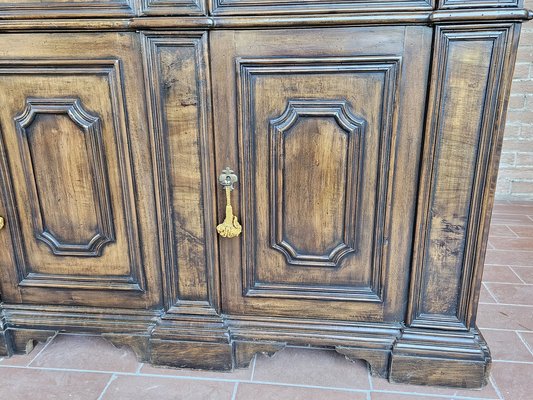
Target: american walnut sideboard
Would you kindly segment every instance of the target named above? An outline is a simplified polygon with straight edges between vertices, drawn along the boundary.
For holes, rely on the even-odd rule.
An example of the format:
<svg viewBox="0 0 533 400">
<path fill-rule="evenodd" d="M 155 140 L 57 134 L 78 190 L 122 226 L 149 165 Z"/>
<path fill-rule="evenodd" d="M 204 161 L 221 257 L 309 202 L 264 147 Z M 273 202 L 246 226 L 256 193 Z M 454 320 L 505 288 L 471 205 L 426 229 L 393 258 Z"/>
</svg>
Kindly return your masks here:
<svg viewBox="0 0 533 400">
<path fill-rule="evenodd" d="M 30 351 L 35 341 L 42 341 L 59 331 L 97 332 L 115 344 L 131 346 L 141 360 L 158 365 L 223 370 L 246 366 L 257 352 L 272 354 L 289 344 L 330 347 L 349 358 L 367 360 L 373 373 L 400 382 L 477 388 L 486 382 L 491 360 L 488 347 L 476 326 L 476 312 L 507 104 L 521 24 L 533 16 L 519 0 L 212 0 L 77 0 L 0 0 L 0 355 Z"/>
</svg>

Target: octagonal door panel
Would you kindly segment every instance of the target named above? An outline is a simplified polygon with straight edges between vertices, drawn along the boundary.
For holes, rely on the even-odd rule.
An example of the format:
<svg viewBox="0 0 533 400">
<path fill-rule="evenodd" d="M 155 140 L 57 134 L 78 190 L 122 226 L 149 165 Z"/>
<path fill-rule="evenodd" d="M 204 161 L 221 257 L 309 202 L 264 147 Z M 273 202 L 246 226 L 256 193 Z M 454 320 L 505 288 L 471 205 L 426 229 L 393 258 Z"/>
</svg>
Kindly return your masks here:
<svg viewBox="0 0 533 400">
<path fill-rule="evenodd" d="M 422 135 L 425 91 L 431 31 L 422 27 L 382 27 L 299 30 L 283 32 L 215 32 L 212 37 L 215 110 L 218 169 L 229 166 L 236 170 L 239 180 L 233 195 L 234 207 L 244 229 L 239 239 L 220 238 L 223 303 L 225 312 L 240 314 L 267 312 L 271 315 L 374 321 L 401 321 L 405 310 L 418 166 Z"/>
<path fill-rule="evenodd" d="M 143 80 L 142 73 L 136 66 L 141 64 L 141 47 L 138 35 L 121 33 L 93 34 L 71 33 L 66 35 L 40 34 L 2 35 L 0 66 L 0 157 L 2 175 L 1 213 L 6 219 L 6 226 L 0 235 L 2 300 L 7 303 L 29 303 L 139 308 L 159 307 L 161 303 L 161 283 L 150 159 L 150 147 L 142 93 L 138 85 Z"/>
</svg>

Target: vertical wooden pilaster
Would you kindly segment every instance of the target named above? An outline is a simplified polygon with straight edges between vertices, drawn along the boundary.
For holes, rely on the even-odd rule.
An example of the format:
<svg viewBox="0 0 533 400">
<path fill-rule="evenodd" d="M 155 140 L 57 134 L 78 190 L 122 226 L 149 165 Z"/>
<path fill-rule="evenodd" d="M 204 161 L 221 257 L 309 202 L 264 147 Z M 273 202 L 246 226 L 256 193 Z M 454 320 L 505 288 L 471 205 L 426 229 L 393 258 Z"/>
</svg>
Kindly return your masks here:
<svg viewBox="0 0 533 400">
<path fill-rule="evenodd" d="M 475 328 L 475 309 L 477 305 L 503 132 L 506 105 L 516 50 L 519 26 L 512 24 L 489 24 L 487 25 L 437 26 L 435 32 L 433 62 L 418 207 L 410 297 L 406 328 L 393 350 L 391 377 L 393 381 L 429 384 L 448 384 L 470 386 L 485 382 L 487 378 L 490 355 L 482 338 Z"/>
</svg>

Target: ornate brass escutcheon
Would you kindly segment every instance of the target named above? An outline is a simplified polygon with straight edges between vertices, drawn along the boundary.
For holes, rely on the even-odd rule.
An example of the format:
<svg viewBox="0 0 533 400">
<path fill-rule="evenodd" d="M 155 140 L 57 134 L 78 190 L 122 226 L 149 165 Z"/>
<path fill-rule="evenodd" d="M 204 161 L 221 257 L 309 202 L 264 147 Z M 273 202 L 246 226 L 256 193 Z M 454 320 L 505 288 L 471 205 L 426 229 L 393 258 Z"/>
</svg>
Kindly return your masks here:
<svg viewBox="0 0 533 400">
<path fill-rule="evenodd" d="M 242 231 L 242 227 L 238 221 L 237 217 L 233 213 L 231 202 L 231 191 L 233 191 L 235 183 L 238 183 L 238 176 L 227 166 L 222 172 L 218 179 L 220 184 L 223 186 L 226 194 L 226 213 L 224 221 L 217 226 L 217 232 L 223 237 L 232 238 L 238 236 Z"/>
</svg>

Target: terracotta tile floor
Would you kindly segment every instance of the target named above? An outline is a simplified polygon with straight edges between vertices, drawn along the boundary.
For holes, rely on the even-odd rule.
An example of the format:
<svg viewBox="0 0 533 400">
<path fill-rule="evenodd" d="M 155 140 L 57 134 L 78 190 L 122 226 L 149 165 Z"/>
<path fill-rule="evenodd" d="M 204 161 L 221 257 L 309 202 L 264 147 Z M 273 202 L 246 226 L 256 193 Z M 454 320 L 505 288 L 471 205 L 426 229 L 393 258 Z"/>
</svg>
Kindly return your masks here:
<svg viewBox="0 0 533 400">
<path fill-rule="evenodd" d="M 0 399 L 90 399 L 161 400 L 172 399 L 261 400 L 265 399 L 310 400 L 331 400 L 480 399 L 533 400 L 533 202 L 512 203 L 500 202 L 495 205 L 479 311 L 478 324 L 491 348 L 494 361 L 490 383 L 481 390 L 463 390 L 390 384 L 386 380 L 370 377 L 365 362 L 352 363 L 333 351 L 298 348 L 287 348 L 271 358 L 259 355 L 249 368 L 229 373 L 202 372 L 156 368 L 138 363 L 128 348 L 116 348 L 98 337 L 69 334 L 61 334 L 44 344 L 39 344 L 31 354 L 0 360 Z"/>
</svg>

